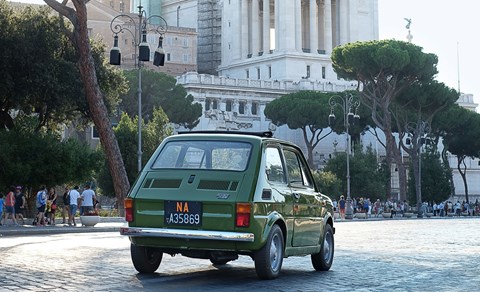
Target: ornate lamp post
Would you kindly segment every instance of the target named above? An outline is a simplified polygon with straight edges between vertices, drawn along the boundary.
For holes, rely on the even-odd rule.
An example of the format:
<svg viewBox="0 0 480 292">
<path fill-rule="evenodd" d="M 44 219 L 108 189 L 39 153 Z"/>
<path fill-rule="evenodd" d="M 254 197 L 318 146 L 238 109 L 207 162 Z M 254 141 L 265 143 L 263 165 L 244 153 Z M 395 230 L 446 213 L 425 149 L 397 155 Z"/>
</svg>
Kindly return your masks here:
<svg viewBox="0 0 480 292">
<path fill-rule="evenodd" d="M 329 122 L 330 126 L 333 126 L 335 119 L 334 108 L 337 106 L 341 108 L 343 112 L 344 116 L 344 126 L 346 130 L 346 141 L 347 145 L 346 150 L 346 163 L 347 195 L 346 206 L 345 219 L 353 219 L 353 209 L 350 188 L 350 166 L 349 159 L 351 152 L 351 145 L 349 133 L 349 127 L 357 122 L 357 124 L 360 117 L 357 113 L 358 108 L 360 105 L 360 101 L 351 94 L 347 94 L 346 96 L 336 95 L 330 96 L 329 103 L 331 107 L 331 113 L 329 116 Z"/>
<path fill-rule="evenodd" d="M 147 40 L 147 32 L 152 31 L 159 35 L 159 40 L 158 47 L 154 54 L 153 64 L 156 66 L 164 66 L 165 58 L 165 52 L 163 48 L 163 39 L 164 35 L 167 30 L 167 23 L 164 18 L 158 15 L 152 15 L 148 17 L 140 2 L 138 9 L 138 22 L 128 14 L 122 14 L 113 18 L 110 24 L 111 31 L 114 33 L 114 44 L 110 52 L 110 65 L 121 65 L 121 52 L 118 46 L 118 33 L 130 32 L 134 40 L 135 52 L 136 56 L 138 46 L 138 62 L 136 62 L 138 69 L 138 89 L 137 91 L 138 97 L 138 173 L 142 168 L 142 125 L 142 69 L 143 62 L 148 62 L 150 59 L 150 49 Z M 131 27 L 135 28 L 132 31 Z"/>
</svg>

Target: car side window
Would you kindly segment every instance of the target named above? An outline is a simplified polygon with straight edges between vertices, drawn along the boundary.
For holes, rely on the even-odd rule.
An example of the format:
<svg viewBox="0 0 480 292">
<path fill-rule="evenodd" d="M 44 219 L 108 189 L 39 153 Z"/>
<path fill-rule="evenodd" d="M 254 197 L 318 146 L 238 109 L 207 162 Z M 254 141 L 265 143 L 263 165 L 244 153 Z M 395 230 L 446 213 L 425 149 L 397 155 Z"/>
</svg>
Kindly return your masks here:
<svg viewBox="0 0 480 292">
<path fill-rule="evenodd" d="M 265 169 L 268 181 L 273 182 L 286 183 L 285 173 L 279 149 L 272 147 L 267 147 L 266 150 L 266 162 L 265 160 L 266 169 Z"/>
<path fill-rule="evenodd" d="M 284 153 L 286 164 L 287 171 L 288 175 L 288 182 L 291 184 L 300 185 L 306 187 L 312 187 L 313 184 L 309 175 L 308 174 L 308 169 L 306 165 L 303 160 L 298 156 L 301 154 L 288 149 L 284 149 Z"/>
</svg>

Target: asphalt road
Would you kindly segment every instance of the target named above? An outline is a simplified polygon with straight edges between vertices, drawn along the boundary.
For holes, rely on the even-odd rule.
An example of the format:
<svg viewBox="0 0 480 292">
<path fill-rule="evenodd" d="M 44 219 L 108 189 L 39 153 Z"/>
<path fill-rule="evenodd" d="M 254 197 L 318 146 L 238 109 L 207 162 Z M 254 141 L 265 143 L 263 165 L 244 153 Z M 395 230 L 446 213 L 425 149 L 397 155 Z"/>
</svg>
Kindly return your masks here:
<svg viewBox="0 0 480 292">
<path fill-rule="evenodd" d="M 256 277 L 253 260 L 245 256 L 222 267 L 215 267 L 209 261 L 165 255 L 158 271 L 152 275 L 142 275 L 137 273 L 130 260 L 129 240 L 115 232 L 71 233 L 0 237 L 0 291 L 203 291 L 405 291 L 478 291 L 480 284 L 479 270 L 480 258 L 480 218 L 446 218 L 442 219 L 422 219 L 340 222 L 336 224 L 335 247 L 335 256 L 332 268 L 329 272 L 315 272 L 308 257 L 294 257 L 285 259 L 280 277 L 271 281 L 260 280 Z"/>
</svg>

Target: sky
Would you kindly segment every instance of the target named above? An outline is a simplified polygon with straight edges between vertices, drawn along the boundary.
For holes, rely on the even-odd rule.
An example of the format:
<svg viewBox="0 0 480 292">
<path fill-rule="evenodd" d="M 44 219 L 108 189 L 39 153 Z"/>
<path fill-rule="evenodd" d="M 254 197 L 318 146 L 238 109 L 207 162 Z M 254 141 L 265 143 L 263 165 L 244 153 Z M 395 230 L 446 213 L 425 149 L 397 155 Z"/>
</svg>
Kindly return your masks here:
<svg viewBox="0 0 480 292">
<path fill-rule="evenodd" d="M 378 0 L 379 26 L 379 39 L 394 39 L 407 41 L 408 30 L 406 26 L 407 22 L 404 18 L 411 19 L 410 31 L 413 43 L 423 48 L 423 52 L 436 54 L 439 59 L 437 80 L 463 93 L 473 94 L 475 102 L 480 104 L 480 78 L 476 70 L 480 65 L 480 36 L 478 32 L 480 25 L 480 18 L 478 14 L 480 10 L 480 0 Z M 38 3 L 45 3 L 41 0 L 13 0 L 17 2 Z"/>
<path fill-rule="evenodd" d="M 478 71 L 480 64 L 480 36 L 478 32 L 480 25 L 480 19 L 477 15 L 480 11 L 480 0 L 403 0 L 399 1 L 389 0 L 378 0 L 379 6 L 379 39 L 394 39 L 407 41 L 408 30 L 406 26 L 407 22 L 404 18 L 411 19 L 410 33 L 413 37 L 411 42 L 422 47 L 424 52 L 437 54 L 438 58 L 438 73 L 435 79 L 458 91 L 458 81 L 460 81 L 460 92 L 474 95 L 474 101 L 480 104 L 480 81 Z"/>
</svg>

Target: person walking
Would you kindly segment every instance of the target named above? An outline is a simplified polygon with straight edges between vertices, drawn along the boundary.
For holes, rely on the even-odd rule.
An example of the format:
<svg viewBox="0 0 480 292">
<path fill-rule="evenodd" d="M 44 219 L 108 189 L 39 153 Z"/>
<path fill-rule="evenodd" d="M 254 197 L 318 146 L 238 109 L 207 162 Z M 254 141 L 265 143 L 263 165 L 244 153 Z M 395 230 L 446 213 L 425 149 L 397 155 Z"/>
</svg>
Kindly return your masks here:
<svg viewBox="0 0 480 292">
<path fill-rule="evenodd" d="M 62 214 L 62 224 L 66 224 L 67 223 L 66 219 L 69 217 L 69 213 L 70 207 L 69 209 L 70 204 L 69 189 L 66 185 L 62 198 L 63 203 Z"/>
<path fill-rule="evenodd" d="M 89 184 L 86 184 L 84 190 L 81 195 L 82 205 L 82 214 L 86 215 L 90 214 L 94 212 L 94 202 L 96 199 L 95 192 L 91 189 Z"/>
<path fill-rule="evenodd" d="M 26 205 L 26 200 L 24 195 L 22 191 L 22 187 L 21 186 L 17 186 L 16 188 L 15 199 L 15 214 L 17 222 L 20 221 L 22 222 L 22 226 L 24 223 L 24 212 Z"/>
<path fill-rule="evenodd" d="M 57 195 L 54 188 L 52 186 L 49 191 L 48 201 L 50 202 L 50 206 L 48 216 L 48 224 L 51 225 L 55 225 L 55 218 L 57 207 Z"/>
<path fill-rule="evenodd" d="M 375 217 L 378 217 L 381 206 L 381 204 L 380 199 L 377 199 L 374 204 L 374 209 Z"/>
<path fill-rule="evenodd" d="M 74 186 L 74 188 L 69 192 L 70 202 L 69 208 L 70 208 L 68 223 L 68 226 L 72 226 L 72 222 L 74 227 L 75 225 L 76 227 L 75 217 L 78 206 L 78 202 L 80 197 L 80 193 L 78 191 L 79 186 Z"/>
<path fill-rule="evenodd" d="M 341 194 L 340 199 L 338 203 L 340 211 L 340 216 L 341 220 L 345 220 L 345 212 L 346 202 L 343 195 L 342 196 Z"/>
<path fill-rule="evenodd" d="M 5 201 L 5 216 L 3 219 L 3 224 L 5 224 L 10 216 L 14 225 L 18 225 L 18 224 L 15 218 L 15 208 L 14 210 L 15 204 L 15 196 L 14 194 L 15 190 L 15 186 L 10 186 L 9 191 L 6 196 Z"/>
<path fill-rule="evenodd" d="M 4 201 L 4 197 L 3 193 L 0 192 L 0 226 L 2 226 L 3 216 Z"/>
<path fill-rule="evenodd" d="M 43 225 L 41 226 L 45 226 L 45 218 L 46 200 L 47 202 L 46 193 L 46 187 L 44 186 L 43 185 L 37 193 L 36 200 L 36 205 L 38 212 L 37 217 L 36 215 L 37 222 L 36 220 L 38 226 Z"/>
</svg>

